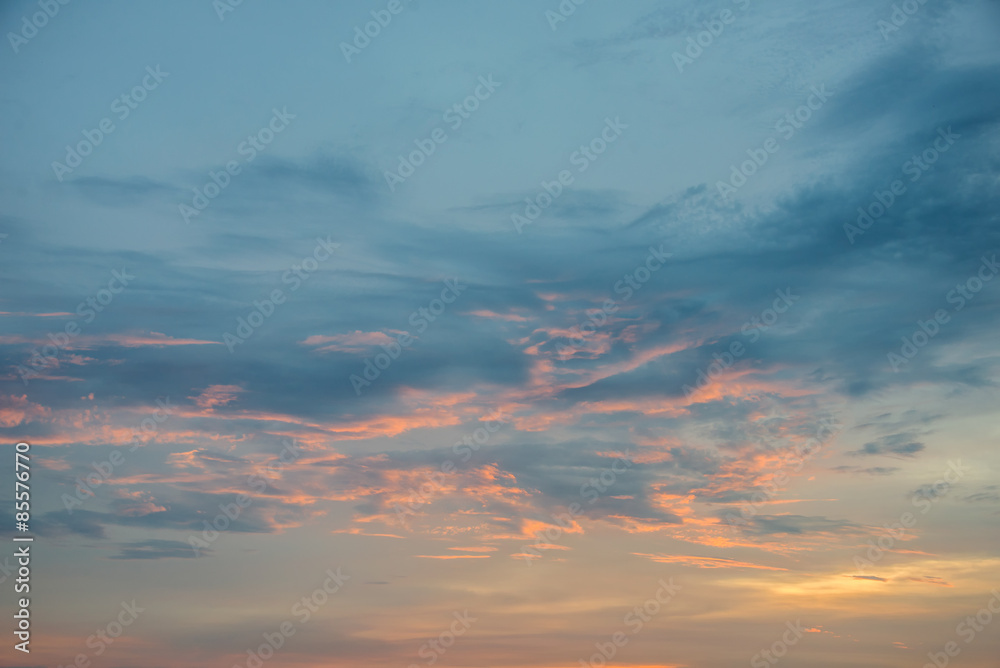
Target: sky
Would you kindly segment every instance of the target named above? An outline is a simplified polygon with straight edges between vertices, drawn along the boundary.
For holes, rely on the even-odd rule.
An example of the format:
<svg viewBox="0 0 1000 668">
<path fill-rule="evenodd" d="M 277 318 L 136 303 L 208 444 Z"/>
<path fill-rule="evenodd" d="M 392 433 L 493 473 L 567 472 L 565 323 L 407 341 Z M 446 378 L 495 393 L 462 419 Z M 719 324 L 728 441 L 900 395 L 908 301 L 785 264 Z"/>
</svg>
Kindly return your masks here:
<svg viewBox="0 0 1000 668">
<path fill-rule="evenodd" d="M 91 668 L 231 667 L 684 668 L 993 667 L 1000 650 L 1000 428 L 997 424 L 1000 304 L 1000 5 L 986 0 L 792 2 L 788 0 L 458 2 L 454 0 L 83 2 L 5 0 L 0 6 L 0 375 L 0 525 L 0 603 L 7 619 L 0 665 Z M 30 546 L 30 591 L 20 590 L 16 550 Z M 29 469 L 27 511 L 15 506 L 17 473 Z"/>
</svg>

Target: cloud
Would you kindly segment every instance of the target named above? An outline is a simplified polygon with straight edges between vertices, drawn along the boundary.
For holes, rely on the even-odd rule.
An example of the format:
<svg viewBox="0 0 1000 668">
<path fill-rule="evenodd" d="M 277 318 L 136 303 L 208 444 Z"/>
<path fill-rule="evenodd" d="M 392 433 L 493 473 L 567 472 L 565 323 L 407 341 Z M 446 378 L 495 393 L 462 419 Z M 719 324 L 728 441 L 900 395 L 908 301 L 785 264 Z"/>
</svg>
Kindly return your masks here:
<svg viewBox="0 0 1000 668">
<path fill-rule="evenodd" d="M 900 470 L 899 467 L 861 467 L 844 465 L 831 468 L 831 470 L 841 473 L 864 474 L 872 476 L 888 476 Z"/>
<path fill-rule="evenodd" d="M 983 487 L 980 491 L 965 497 L 962 500 L 968 503 L 1000 503 L 1000 485 L 991 485 Z"/>
<path fill-rule="evenodd" d="M 96 203 L 106 206 L 134 206 L 154 198 L 164 198 L 178 195 L 181 191 L 173 186 L 142 176 L 135 176 L 127 178 L 89 177 L 77 177 L 69 179 L 69 183 L 84 197 Z"/>
<path fill-rule="evenodd" d="M 134 560 L 154 560 L 168 558 L 194 558 L 198 556 L 189 544 L 181 541 L 169 540 L 152 539 L 148 540 L 119 544 L 119 553 L 110 557 L 111 559 Z M 211 551 L 205 549 L 206 553 Z"/>
<path fill-rule="evenodd" d="M 86 510 L 78 509 L 72 513 L 64 511 L 52 511 L 33 518 L 31 526 L 38 535 L 52 537 L 58 537 L 73 534 L 93 539 L 102 539 L 107 537 L 102 514 Z"/>
<path fill-rule="evenodd" d="M 912 433 L 902 433 L 883 437 L 875 441 L 866 443 L 858 450 L 847 453 L 856 456 L 893 456 L 903 458 L 913 458 L 927 447 L 921 442 L 911 440 L 913 437 Z"/>
<path fill-rule="evenodd" d="M 457 559 L 488 559 L 492 555 L 413 555 L 417 558 L 446 560 Z"/>
<path fill-rule="evenodd" d="M 800 535 L 817 533 L 850 535 L 864 533 L 863 527 L 856 523 L 844 520 L 831 520 L 825 517 L 793 515 L 756 515 L 748 520 L 748 526 L 743 529 L 753 534 L 764 535 Z"/>
<path fill-rule="evenodd" d="M 195 403 L 201 408 L 210 409 L 220 406 L 224 406 L 235 401 L 244 390 L 240 385 L 211 385 L 194 398 Z"/>
<path fill-rule="evenodd" d="M 789 569 L 738 561 L 728 558 L 699 557 L 695 556 L 654 554 L 632 553 L 636 556 L 644 557 L 658 563 L 679 564 L 704 569 L 746 569 L 780 571 L 785 571 Z"/>
<path fill-rule="evenodd" d="M 262 157 L 252 173 L 253 180 L 273 190 L 286 190 L 291 185 L 349 198 L 372 199 L 375 195 L 377 186 L 381 184 L 381 179 L 374 175 L 372 169 L 363 165 L 360 161 L 345 154 L 321 152 L 307 159 L 292 160 L 266 155 Z"/>
<path fill-rule="evenodd" d="M 29 401 L 26 394 L 22 395 L 7 395 L 2 397 L 3 401 L 0 404 L 0 427 L 12 428 L 31 422 L 43 419 L 52 412 L 46 407 Z"/>
<path fill-rule="evenodd" d="M 357 330 L 350 333 L 334 335 L 311 335 L 300 343 L 306 346 L 318 346 L 314 352 L 339 352 L 355 354 L 362 353 L 375 346 L 392 344 L 396 341 L 395 337 L 381 332 L 364 332 Z M 400 332 L 392 332 L 396 334 Z"/>
<path fill-rule="evenodd" d="M 112 342 L 127 348 L 146 346 L 160 347 L 165 346 L 212 345 L 221 345 L 220 341 L 203 340 L 188 338 L 176 338 L 157 332 L 149 332 L 147 333 L 125 334 L 114 334 L 104 337 L 104 341 Z"/>
<path fill-rule="evenodd" d="M 936 576 L 924 576 L 920 577 L 909 577 L 905 580 L 914 582 L 947 587 L 953 587 L 954 585 Z"/>
</svg>

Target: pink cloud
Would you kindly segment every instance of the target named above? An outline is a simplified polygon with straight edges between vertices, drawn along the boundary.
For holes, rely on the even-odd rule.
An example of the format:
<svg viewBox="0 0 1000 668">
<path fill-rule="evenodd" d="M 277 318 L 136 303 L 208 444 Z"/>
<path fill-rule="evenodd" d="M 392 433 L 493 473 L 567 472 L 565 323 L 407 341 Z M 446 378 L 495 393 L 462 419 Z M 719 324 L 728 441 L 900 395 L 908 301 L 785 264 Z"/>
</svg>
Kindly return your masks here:
<svg viewBox="0 0 1000 668">
<path fill-rule="evenodd" d="M 527 322 L 529 318 L 514 314 L 501 314 L 489 310 L 481 309 L 480 310 L 472 311 L 467 314 L 477 317 L 513 322 Z"/>
<path fill-rule="evenodd" d="M 16 427 L 20 425 L 35 421 L 48 415 L 51 410 L 41 405 L 33 403 L 27 400 L 27 395 L 9 395 L 3 398 L 3 404 L 0 408 L 0 426 L 9 427 Z"/>
<path fill-rule="evenodd" d="M 396 340 L 383 332 L 365 332 L 357 330 L 351 333 L 326 336 L 327 335 L 314 335 L 310 336 L 300 343 L 307 346 L 320 346 L 315 352 L 338 352 L 357 353 L 362 352 L 368 348 L 379 345 L 387 345 Z"/>
<path fill-rule="evenodd" d="M 235 400 L 239 393 L 245 392 L 242 387 L 235 385 L 212 385 L 201 392 L 201 394 L 194 398 L 195 403 L 202 408 L 211 408 L 228 404 Z"/>
<path fill-rule="evenodd" d="M 198 345 L 221 345 L 221 342 L 195 339 L 174 338 L 158 332 L 150 332 L 146 334 L 118 334 L 105 336 L 103 340 L 117 343 L 125 347 L 137 347 L 150 346 L 154 347 L 171 346 Z"/>
</svg>

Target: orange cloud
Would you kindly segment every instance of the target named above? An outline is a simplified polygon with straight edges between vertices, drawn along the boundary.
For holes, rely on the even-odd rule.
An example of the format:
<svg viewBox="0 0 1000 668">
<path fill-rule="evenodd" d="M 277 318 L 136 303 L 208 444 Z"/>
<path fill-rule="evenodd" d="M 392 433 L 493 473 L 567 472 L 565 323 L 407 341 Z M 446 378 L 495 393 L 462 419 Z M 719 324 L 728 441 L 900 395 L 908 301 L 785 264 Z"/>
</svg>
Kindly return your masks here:
<svg viewBox="0 0 1000 668">
<path fill-rule="evenodd" d="M 496 551 L 500 548 L 489 546 L 475 546 L 473 547 L 448 547 L 449 550 L 463 551 L 476 552 L 491 552 Z"/>
<path fill-rule="evenodd" d="M 705 569 L 728 568 L 744 568 L 777 571 L 786 571 L 790 569 L 761 565 L 724 558 L 700 557 L 696 556 L 632 553 L 633 555 L 647 558 L 658 563 L 666 563 L 686 565 Z"/>
<path fill-rule="evenodd" d="M 50 409 L 39 404 L 33 403 L 27 400 L 27 395 L 6 395 L 0 407 L 0 426 L 7 427 L 14 427 L 31 422 L 37 421 L 51 413 Z"/>
<path fill-rule="evenodd" d="M 491 555 L 413 555 L 417 558 L 434 559 L 448 560 L 455 559 L 486 559 L 491 558 Z"/>
</svg>

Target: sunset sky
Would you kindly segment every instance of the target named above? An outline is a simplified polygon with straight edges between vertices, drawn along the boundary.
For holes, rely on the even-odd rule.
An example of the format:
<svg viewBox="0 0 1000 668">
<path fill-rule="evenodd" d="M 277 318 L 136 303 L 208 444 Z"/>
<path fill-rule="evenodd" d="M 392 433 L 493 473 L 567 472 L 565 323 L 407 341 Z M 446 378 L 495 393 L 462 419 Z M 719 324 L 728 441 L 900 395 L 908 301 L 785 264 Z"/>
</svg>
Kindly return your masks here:
<svg viewBox="0 0 1000 668">
<path fill-rule="evenodd" d="M 75 2 L 9 0 L 0 5 L 0 359 L 0 432 L 10 445 L 0 462 L 0 603 L 6 622 L 0 665 L 25 667 L 552 668 L 770 668 L 995 668 L 1000 649 L 1000 277 L 1000 6 L 990 0 L 684 1 L 458 0 Z M 14 650 L 14 443 L 31 444 L 31 654 Z"/>
</svg>

